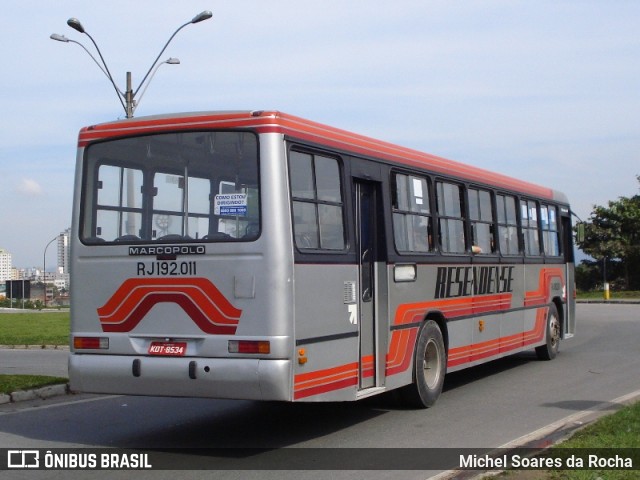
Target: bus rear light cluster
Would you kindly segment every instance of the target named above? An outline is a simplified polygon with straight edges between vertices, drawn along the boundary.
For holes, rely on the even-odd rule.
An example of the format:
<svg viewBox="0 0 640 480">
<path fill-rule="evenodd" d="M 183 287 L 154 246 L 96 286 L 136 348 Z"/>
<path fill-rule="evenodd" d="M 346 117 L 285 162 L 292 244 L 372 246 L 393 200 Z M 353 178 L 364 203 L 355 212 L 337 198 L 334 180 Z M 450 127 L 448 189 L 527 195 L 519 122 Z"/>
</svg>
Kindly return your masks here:
<svg viewBox="0 0 640 480">
<path fill-rule="evenodd" d="M 270 341 L 260 341 L 238 340 L 230 340 L 228 343 L 228 353 L 253 354 L 270 354 Z"/>
<path fill-rule="evenodd" d="M 73 341 L 73 345 L 75 350 L 104 350 L 109 349 L 109 339 L 105 337 L 74 337 Z"/>
</svg>

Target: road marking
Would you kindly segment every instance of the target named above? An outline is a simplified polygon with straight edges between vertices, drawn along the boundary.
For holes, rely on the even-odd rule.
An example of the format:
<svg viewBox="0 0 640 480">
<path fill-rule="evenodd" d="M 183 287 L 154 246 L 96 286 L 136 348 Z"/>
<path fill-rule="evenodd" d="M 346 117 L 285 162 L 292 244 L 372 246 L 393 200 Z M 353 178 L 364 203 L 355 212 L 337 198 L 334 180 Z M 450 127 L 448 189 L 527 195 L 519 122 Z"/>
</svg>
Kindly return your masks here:
<svg viewBox="0 0 640 480">
<path fill-rule="evenodd" d="M 638 390 L 609 401 L 604 401 L 587 410 L 580 411 L 566 417 L 502 445 L 498 448 L 511 448 L 531 446 L 536 449 L 537 445 L 529 445 L 538 442 L 544 442 L 547 437 L 554 437 L 554 433 L 560 434 L 562 438 L 549 439 L 550 444 L 541 447 L 547 447 L 564 439 L 568 435 L 562 435 L 563 431 L 567 434 L 573 433 L 576 429 L 594 421 L 607 414 L 614 413 L 610 409 L 612 404 L 617 406 L 614 411 L 618 410 L 627 404 L 631 403 L 635 400 L 640 397 L 640 390 Z"/>
<path fill-rule="evenodd" d="M 10 410 L 4 411 L 0 411 L 0 416 L 1 416 L 32 411 L 43 410 L 64 406 L 94 402 L 107 399 L 121 397 L 126 395 L 100 395 L 102 396 L 95 397 L 72 400 L 62 402 L 52 403 L 47 405 L 29 406 L 24 404 L 28 402 L 14 402 L 5 404 L 1 406 L 14 407 Z M 54 397 L 58 399 L 62 397 Z"/>
</svg>

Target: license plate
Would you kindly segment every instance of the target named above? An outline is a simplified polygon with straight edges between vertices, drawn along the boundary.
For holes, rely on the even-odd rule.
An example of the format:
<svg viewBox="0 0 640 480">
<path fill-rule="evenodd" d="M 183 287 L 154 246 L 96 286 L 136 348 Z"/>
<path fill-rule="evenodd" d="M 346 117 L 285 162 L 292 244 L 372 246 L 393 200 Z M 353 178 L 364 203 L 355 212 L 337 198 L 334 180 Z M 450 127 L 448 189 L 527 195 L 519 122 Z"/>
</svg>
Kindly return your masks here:
<svg viewBox="0 0 640 480">
<path fill-rule="evenodd" d="M 174 356 L 184 356 L 186 352 L 187 346 L 187 342 L 152 342 L 149 347 L 148 352 L 149 355 Z"/>
</svg>

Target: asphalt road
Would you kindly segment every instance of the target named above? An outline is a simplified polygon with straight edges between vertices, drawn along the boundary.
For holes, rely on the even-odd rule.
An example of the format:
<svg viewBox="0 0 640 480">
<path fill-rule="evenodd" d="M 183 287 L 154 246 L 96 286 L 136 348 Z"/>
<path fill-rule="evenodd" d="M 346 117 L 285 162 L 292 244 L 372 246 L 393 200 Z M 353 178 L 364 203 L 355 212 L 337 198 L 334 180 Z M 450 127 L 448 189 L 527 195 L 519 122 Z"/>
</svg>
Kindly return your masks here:
<svg viewBox="0 0 640 480">
<path fill-rule="evenodd" d="M 67 366 L 69 351 L 61 349 L 0 349 L 0 374 L 41 375 L 64 377 L 68 377 L 68 366 Z"/>
<path fill-rule="evenodd" d="M 444 393 L 435 407 L 427 410 L 409 410 L 397 407 L 388 396 L 348 404 L 290 404 L 211 400 L 134 397 L 68 396 L 51 400 L 0 406 L 0 448 L 106 447 L 163 449 L 174 448 L 258 447 L 277 450 L 283 448 L 401 448 L 499 447 L 583 411 L 617 409 L 616 400 L 640 389 L 640 305 L 578 305 L 578 335 L 562 344 L 559 356 L 552 362 L 537 361 L 532 351 L 447 376 Z M 436 471 L 371 471 L 329 472 L 320 470 L 306 471 L 247 471 L 239 469 L 215 472 L 215 479 L 347 478 L 352 479 L 425 479 Z M 8 472 L 11 478 L 84 478 L 127 478 L 127 472 L 63 472 Z M 135 472 L 137 478 L 175 478 L 175 471 Z M 185 479 L 211 477 L 203 471 L 183 471 L 178 476 Z M 192 453 L 184 452 L 180 460 L 198 459 Z"/>
</svg>

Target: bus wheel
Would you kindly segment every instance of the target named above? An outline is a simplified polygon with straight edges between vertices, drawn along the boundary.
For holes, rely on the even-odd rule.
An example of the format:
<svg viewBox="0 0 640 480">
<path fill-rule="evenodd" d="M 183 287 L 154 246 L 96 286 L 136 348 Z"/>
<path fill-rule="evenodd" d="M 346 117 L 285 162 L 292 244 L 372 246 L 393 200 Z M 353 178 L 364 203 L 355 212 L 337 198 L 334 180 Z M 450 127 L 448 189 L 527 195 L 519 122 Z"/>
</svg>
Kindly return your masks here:
<svg viewBox="0 0 640 480">
<path fill-rule="evenodd" d="M 414 383 L 403 388 L 401 392 L 403 402 L 411 407 L 424 408 L 432 406 L 440 396 L 443 386 L 446 369 L 446 352 L 442 333 L 437 323 L 432 320 L 427 320 L 421 328 L 416 347 L 414 367 Z"/>
<path fill-rule="evenodd" d="M 561 334 L 560 320 L 556 306 L 553 303 L 549 308 L 547 319 L 546 332 L 546 344 L 535 348 L 537 357 L 541 360 L 551 360 L 555 358 L 558 352 Z"/>
</svg>

